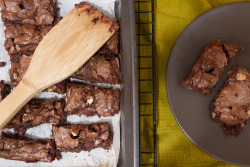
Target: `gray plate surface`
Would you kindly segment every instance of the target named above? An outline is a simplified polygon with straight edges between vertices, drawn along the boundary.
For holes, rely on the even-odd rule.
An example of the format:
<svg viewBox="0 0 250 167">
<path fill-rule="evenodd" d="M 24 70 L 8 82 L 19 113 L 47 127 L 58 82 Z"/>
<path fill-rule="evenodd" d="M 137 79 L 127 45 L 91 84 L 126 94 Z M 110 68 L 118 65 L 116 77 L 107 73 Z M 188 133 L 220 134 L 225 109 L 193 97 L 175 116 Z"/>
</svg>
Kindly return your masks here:
<svg viewBox="0 0 250 167">
<path fill-rule="evenodd" d="M 217 123 L 212 120 L 210 115 L 210 105 L 226 79 L 226 71 L 212 92 L 209 96 L 202 95 L 201 93 L 193 92 L 180 86 L 181 81 L 188 75 L 196 61 L 202 52 L 207 43 L 219 37 L 223 43 L 234 43 L 243 45 L 245 49 L 242 51 L 227 70 L 228 71 L 233 65 L 237 64 L 249 70 L 250 70 L 250 2 L 242 2 L 240 3 L 233 3 L 217 7 L 204 13 L 189 24 L 181 34 L 177 40 L 172 50 L 168 63 L 166 77 L 166 84 L 169 103 L 174 116 L 179 125 L 189 139 L 201 149 L 210 155 L 222 161 L 236 165 L 245 166 L 250 166 L 250 125 L 246 127 L 244 132 L 237 137 L 233 137 L 225 134 L 222 129 L 220 123 Z"/>
</svg>

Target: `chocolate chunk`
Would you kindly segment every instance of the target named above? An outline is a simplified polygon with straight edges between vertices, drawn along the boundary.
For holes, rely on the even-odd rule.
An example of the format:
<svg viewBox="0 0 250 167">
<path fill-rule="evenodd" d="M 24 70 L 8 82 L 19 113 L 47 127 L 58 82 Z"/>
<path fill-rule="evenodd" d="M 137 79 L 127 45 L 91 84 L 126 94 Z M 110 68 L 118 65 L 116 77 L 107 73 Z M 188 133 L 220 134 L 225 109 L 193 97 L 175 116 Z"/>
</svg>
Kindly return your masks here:
<svg viewBox="0 0 250 167">
<path fill-rule="evenodd" d="M 108 116 L 112 116 L 118 113 L 119 111 L 120 94 L 120 90 L 116 90 L 109 88 L 99 88 L 94 86 L 82 84 L 80 83 L 70 83 L 67 85 L 66 96 L 67 100 L 65 108 L 65 111 L 67 115 L 71 115 L 75 114 L 80 115 L 91 116 L 95 115 L 107 117 Z"/>
<path fill-rule="evenodd" d="M 71 76 L 71 77 L 88 81 L 95 83 L 104 83 L 119 84 L 120 82 L 120 73 L 119 58 L 115 56 L 111 55 L 110 56 L 104 55 L 95 55 L 86 63 Z"/>
<path fill-rule="evenodd" d="M 41 161 L 42 162 L 51 162 L 56 158 L 60 159 L 60 155 L 58 158 L 57 156 L 59 155 L 55 148 L 54 140 L 48 139 L 40 140 L 42 139 L 36 140 L 35 140 L 27 138 L 22 138 L 4 133 L 3 131 L 0 140 L 0 157 L 6 159 L 16 160 L 28 162 L 28 163 Z"/>
<path fill-rule="evenodd" d="M 64 152 L 79 152 L 83 150 L 85 151 L 89 151 L 95 148 L 100 147 L 105 149 L 109 149 L 110 148 L 112 143 L 113 143 L 113 135 L 110 129 L 109 124 L 110 123 L 97 123 L 93 124 L 85 125 L 80 124 L 76 125 L 69 125 L 59 126 L 53 125 L 52 128 L 52 134 L 55 141 L 56 147 L 59 151 Z"/>
<path fill-rule="evenodd" d="M 243 131 L 245 126 L 247 125 L 247 121 L 250 115 L 250 73 L 245 69 L 239 66 L 234 66 L 230 72 L 228 78 L 225 83 L 219 94 L 217 96 L 213 102 L 211 106 L 212 118 L 215 120 L 222 122 L 224 125 L 225 123 L 224 128 L 226 132 L 232 135 L 237 135 Z"/>
<path fill-rule="evenodd" d="M 186 88 L 191 90 L 198 91 L 199 91 L 205 94 L 210 94 L 211 90 L 216 84 L 224 71 L 230 64 L 232 61 L 243 48 L 242 46 L 234 44 L 226 44 L 222 43 L 219 39 L 216 40 L 211 42 L 207 45 L 202 54 L 197 61 L 194 66 L 190 74 L 182 81 L 181 85 Z"/>
</svg>

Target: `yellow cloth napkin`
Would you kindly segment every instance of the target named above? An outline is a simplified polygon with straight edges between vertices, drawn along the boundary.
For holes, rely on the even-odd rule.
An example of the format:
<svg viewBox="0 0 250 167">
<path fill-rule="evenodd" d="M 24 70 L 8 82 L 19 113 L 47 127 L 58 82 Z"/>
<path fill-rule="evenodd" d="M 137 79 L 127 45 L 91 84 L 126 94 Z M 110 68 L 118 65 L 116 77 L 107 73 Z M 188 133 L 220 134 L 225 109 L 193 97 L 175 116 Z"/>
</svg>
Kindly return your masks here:
<svg viewBox="0 0 250 167">
<path fill-rule="evenodd" d="M 237 2 L 240 0 L 155 0 L 155 13 L 156 43 L 156 57 L 157 101 L 157 160 L 158 166 L 178 166 L 185 167 L 194 166 L 198 167 L 213 166 L 231 166 L 215 159 L 203 152 L 190 141 L 181 130 L 174 118 L 171 112 L 167 99 L 165 81 L 165 74 L 168 58 L 172 47 L 177 38 L 182 31 L 191 21 L 204 12 L 214 7 L 232 2 Z"/>
</svg>

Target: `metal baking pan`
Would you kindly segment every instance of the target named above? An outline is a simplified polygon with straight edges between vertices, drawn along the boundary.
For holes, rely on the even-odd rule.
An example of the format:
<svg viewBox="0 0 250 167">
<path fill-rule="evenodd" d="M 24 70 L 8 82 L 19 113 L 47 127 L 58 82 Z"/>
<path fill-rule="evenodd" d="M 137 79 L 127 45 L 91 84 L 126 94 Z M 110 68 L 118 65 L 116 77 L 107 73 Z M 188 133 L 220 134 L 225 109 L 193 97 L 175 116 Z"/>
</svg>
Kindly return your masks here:
<svg viewBox="0 0 250 167">
<path fill-rule="evenodd" d="M 117 13 L 120 24 L 120 35 L 121 59 L 121 107 L 121 144 L 120 155 L 119 159 L 118 166 L 125 167 L 135 167 L 139 166 L 139 121 L 138 98 L 138 90 L 137 67 L 136 40 L 135 25 L 134 0 L 117 0 L 116 3 L 118 11 Z"/>
</svg>

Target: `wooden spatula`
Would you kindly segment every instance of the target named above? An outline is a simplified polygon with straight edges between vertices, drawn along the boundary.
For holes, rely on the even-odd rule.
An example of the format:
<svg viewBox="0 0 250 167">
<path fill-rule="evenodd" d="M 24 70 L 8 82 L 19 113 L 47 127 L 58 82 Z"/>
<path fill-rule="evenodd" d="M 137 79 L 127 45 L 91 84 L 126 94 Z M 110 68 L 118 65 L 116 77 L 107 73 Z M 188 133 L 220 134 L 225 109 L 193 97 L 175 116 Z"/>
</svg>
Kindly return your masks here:
<svg viewBox="0 0 250 167">
<path fill-rule="evenodd" d="M 114 21 L 111 20 L 85 2 L 79 4 L 58 23 L 44 38 L 40 43 L 37 48 L 27 71 L 22 80 L 9 96 L 6 97 L 0 104 L 0 128 L 1 130 L 27 102 L 38 93 L 50 86 L 70 76 L 88 60 L 118 29 L 118 24 Z"/>
</svg>

